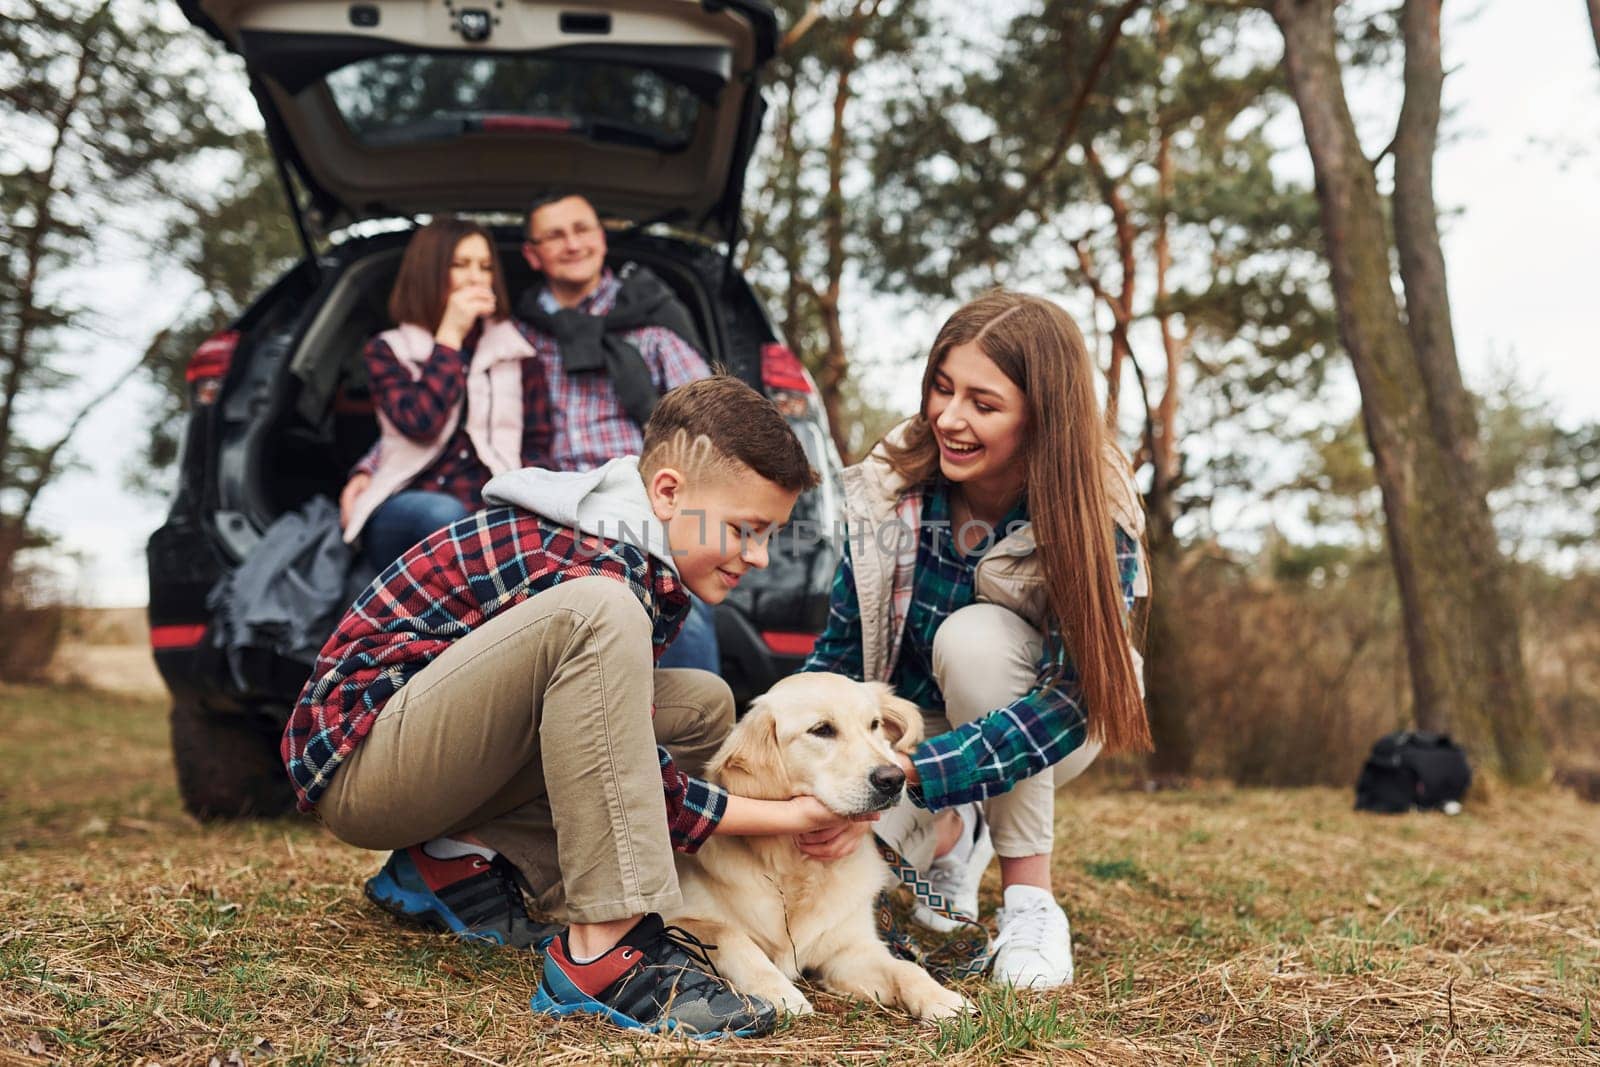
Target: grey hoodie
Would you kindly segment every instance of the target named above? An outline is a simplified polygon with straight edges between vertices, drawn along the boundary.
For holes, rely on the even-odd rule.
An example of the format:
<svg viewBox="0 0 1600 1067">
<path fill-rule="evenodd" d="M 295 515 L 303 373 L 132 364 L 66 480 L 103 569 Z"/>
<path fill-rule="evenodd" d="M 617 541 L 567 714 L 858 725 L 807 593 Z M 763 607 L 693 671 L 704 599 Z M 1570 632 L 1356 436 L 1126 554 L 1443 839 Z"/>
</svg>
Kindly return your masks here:
<svg viewBox="0 0 1600 1067">
<path fill-rule="evenodd" d="M 631 544 L 668 565 L 676 575 L 677 569 L 667 540 L 665 524 L 654 516 L 638 467 L 638 456 L 623 456 L 584 472 L 560 472 L 527 467 L 494 476 L 483 489 L 485 503 L 515 506 L 537 514 L 558 525 L 609 540 Z"/>
</svg>

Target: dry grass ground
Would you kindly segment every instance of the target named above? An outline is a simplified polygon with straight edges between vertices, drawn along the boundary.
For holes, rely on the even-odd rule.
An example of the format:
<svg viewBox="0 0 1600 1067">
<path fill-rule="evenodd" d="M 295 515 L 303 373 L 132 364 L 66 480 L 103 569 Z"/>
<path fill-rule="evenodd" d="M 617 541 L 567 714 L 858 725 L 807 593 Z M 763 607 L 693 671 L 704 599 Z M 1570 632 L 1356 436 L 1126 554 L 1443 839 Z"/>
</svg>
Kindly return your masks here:
<svg viewBox="0 0 1600 1067">
<path fill-rule="evenodd" d="M 920 1063 L 1600 1063 L 1600 812 L 1563 792 L 1512 793 L 1472 804 L 1461 818 L 1356 816 L 1345 792 L 1206 789 L 1148 795 L 1091 786 L 1062 801 L 1057 879 L 1077 934 L 1078 984 L 1062 993 L 990 1003 L 982 1019 L 941 1030 L 915 1026 L 875 1008 L 819 997 L 820 1013 L 766 1040 L 701 1046 L 533 1017 L 526 1004 L 539 970 L 535 958 L 404 932 L 363 903 L 358 887 L 379 858 L 338 844 L 307 820 L 201 827 L 179 812 L 166 745 L 164 707 L 157 701 L 68 689 L 0 688 L 0 1063 L 290 1063 L 690 1061 Z"/>
</svg>

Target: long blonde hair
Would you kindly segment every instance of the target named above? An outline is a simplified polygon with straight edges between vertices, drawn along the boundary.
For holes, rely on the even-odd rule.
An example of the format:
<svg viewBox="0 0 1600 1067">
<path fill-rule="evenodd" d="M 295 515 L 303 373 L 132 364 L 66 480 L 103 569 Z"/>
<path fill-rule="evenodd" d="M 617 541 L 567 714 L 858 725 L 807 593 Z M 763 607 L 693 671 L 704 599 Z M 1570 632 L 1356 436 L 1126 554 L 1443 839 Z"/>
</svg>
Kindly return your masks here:
<svg viewBox="0 0 1600 1067">
<path fill-rule="evenodd" d="M 931 386 L 946 355 L 957 346 L 974 342 L 1023 393 L 1027 404 L 1025 449 L 1027 506 L 1045 582 L 1050 619 L 1060 634 L 1079 681 L 1091 737 L 1109 752 L 1151 750 L 1152 740 L 1123 622 L 1123 608 L 1104 461 L 1108 435 L 1094 389 L 1094 368 L 1079 328 L 1067 312 L 1045 299 L 997 289 L 978 297 L 954 313 L 939 331 L 931 349 L 923 379 L 921 409 L 899 442 L 883 442 L 891 466 L 912 485 L 929 484 L 939 472 L 939 451 L 927 413 Z"/>
</svg>

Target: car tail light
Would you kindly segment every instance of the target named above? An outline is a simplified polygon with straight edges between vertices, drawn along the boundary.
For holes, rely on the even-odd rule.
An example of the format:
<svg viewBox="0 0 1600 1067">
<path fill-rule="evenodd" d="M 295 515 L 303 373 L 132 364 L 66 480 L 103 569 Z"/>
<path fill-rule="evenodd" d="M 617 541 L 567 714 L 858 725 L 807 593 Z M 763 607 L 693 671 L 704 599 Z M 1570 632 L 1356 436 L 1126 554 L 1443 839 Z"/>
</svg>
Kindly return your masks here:
<svg viewBox="0 0 1600 1067">
<path fill-rule="evenodd" d="M 763 385 L 769 390 L 780 390 L 813 395 L 816 391 L 809 375 L 798 358 L 789 347 L 780 343 L 768 343 L 761 347 Z"/>
<path fill-rule="evenodd" d="M 191 624 L 159 625 L 150 627 L 150 642 L 153 650 L 168 650 L 198 646 L 203 639 L 207 628 L 205 623 Z"/>
<path fill-rule="evenodd" d="M 213 335 L 199 345 L 186 368 L 185 377 L 190 386 L 191 402 L 196 405 L 209 405 L 216 400 L 240 339 L 240 333 L 235 330 L 226 330 Z"/>
<path fill-rule="evenodd" d="M 774 653 L 790 656 L 807 656 L 813 650 L 818 634 L 770 631 L 763 631 L 761 635 L 763 640 Z"/>
</svg>

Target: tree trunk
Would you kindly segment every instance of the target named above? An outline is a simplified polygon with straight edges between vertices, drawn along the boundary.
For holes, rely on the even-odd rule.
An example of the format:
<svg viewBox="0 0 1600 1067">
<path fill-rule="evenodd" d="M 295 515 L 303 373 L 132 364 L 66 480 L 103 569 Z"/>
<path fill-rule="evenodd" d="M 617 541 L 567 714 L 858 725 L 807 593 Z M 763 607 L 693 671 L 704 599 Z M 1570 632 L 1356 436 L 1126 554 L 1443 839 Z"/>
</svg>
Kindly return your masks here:
<svg viewBox="0 0 1600 1067">
<path fill-rule="evenodd" d="M 845 424 L 843 385 L 850 369 L 842 328 L 837 287 L 831 287 L 826 293 L 820 295 L 816 302 L 818 314 L 823 327 L 827 346 L 816 381 L 835 445 L 842 459 L 847 463 L 851 461 L 850 435 Z"/>
<path fill-rule="evenodd" d="M 1463 382 L 1457 356 L 1432 184 L 1443 76 L 1440 48 L 1440 0 L 1408 0 L 1401 15 L 1406 49 L 1404 101 L 1395 140 L 1395 187 L 1392 210 L 1399 265 L 1406 299 L 1407 325 L 1427 396 L 1431 429 L 1449 476 L 1437 500 L 1446 526 L 1453 525 L 1462 579 L 1452 587 L 1460 599 L 1448 610 L 1461 613 L 1473 629 L 1473 643 L 1457 654 L 1471 658 L 1480 681 L 1466 694 L 1476 698 L 1511 778 L 1537 778 L 1544 770 L 1542 749 L 1520 645 L 1520 619 L 1488 506 L 1479 450 L 1479 432 L 1471 398 Z"/>
<path fill-rule="evenodd" d="M 836 448 L 848 463 L 850 455 L 848 428 L 844 425 L 843 386 L 849 371 L 849 359 L 843 336 L 840 301 L 846 257 L 844 245 L 846 223 L 842 184 L 849 143 L 845 120 L 852 95 L 851 79 L 856 68 L 857 52 L 866 19 L 877 16 L 877 0 L 867 9 L 864 0 L 858 0 L 850 15 L 842 49 L 842 59 L 836 71 L 831 130 L 827 153 L 828 188 L 822 207 L 822 227 L 826 253 L 825 283 L 816 303 L 828 345 L 816 380 Z"/>
<path fill-rule="evenodd" d="M 1131 342 L 1128 332 L 1134 316 L 1137 275 L 1137 233 L 1130 216 L 1128 205 L 1119 183 L 1106 169 L 1092 142 L 1086 140 L 1083 144 L 1085 159 L 1094 177 L 1104 202 L 1112 214 L 1120 272 L 1120 293 L 1113 298 L 1095 283 L 1110 304 L 1116 324 L 1113 329 L 1111 363 L 1107 375 L 1106 422 L 1112 432 L 1116 433 L 1120 416 L 1120 392 L 1124 361 L 1132 359 Z M 1088 262 L 1080 249 L 1078 258 L 1088 270 Z"/>
<path fill-rule="evenodd" d="M 1145 699 L 1154 747 L 1146 763 L 1150 776 L 1158 781 L 1185 777 L 1192 771 L 1195 747 L 1188 720 L 1194 702 L 1183 631 L 1177 608 L 1182 599 L 1178 578 L 1182 549 L 1172 530 L 1170 487 L 1154 477 L 1146 502 L 1150 515 L 1148 543 L 1152 591 L 1145 631 Z"/>
<path fill-rule="evenodd" d="M 1588 10 L 1598 58 L 1600 56 L 1600 0 L 1588 0 Z"/>
<path fill-rule="evenodd" d="M 1183 554 L 1175 530 L 1178 513 L 1176 494 L 1181 472 L 1176 430 L 1181 368 L 1186 343 L 1174 331 L 1171 315 L 1166 309 L 1171 258 L 1168 218 L 1174 182 L 1168 130 L 1160 130 L 1157 158 L 1160 200 L 1154 239 L 1156 317 L 1161 331 L 1166 370 L 1161 399 L 1155 405 L 1145 396 L 1147 449 L 1151 466 L 1151 484 L 1146 499 L 1152 592 L 1146 629 L 1145 656 L 1146 705 L 1155 747 L 1148 760 L 1149 773 L 1157 780 L 1187 777 L 1192 770 L 1195 748 L 1187 719 L 1194 704 L 1183 630 L 1177 609 L 1183 594 L 1177 578 Z M 1157 34 L 1165 34 L 1165 16 L 1157 15 Z"/>
<path fill-rule="evenodd" d="M 1417 171 L 1415 157 L 1407 165 L 1405 199 L 1397 197 L 1397 211 L 1430 214 L 1425 227 L 1413 216 L 1403 253 L 1411 263 L 1407 289 L 1414 320 L 1407 326 L 1392 285 L 1391 246 L 1373 170 L 1361 149 L 1341 82 L 1333 15 L 1336 0 L 1273 0 L 1272 13 L 1285 38 L 1285 67 L 1309 146 L 1337 304 L 1339 332 L 1360 386 L 1364 424 L 1385 509 L 1387 537 L 1402 605 L 1417 725 L 1453 732 L 1482 766 L 1518 782 L 1538 778 L 1544 771 L 1510 600 L 1493 593 L 1505 580 L 1476 467 L 1475 446 L 1457 409 L 1465 398 L 1447 330 L 1449 307 L 1444 301 L 1442 256 L 1432 267 L 1427 261 L 1439 252 L 1431 199 L 1431 138 L 1427 171 Z M 1420 55 L 1407 60 L 1408 99 L 1401 134 L 1421 136 L 1429 127 L 1425 84 L 1409 99 L 1426 58 Z M 1419 181 L 1430 187 L 1424 202 L 1414 190 Z M 1421 351 L 1413 337 L 1424 338 L 1429 347 Z M 1407 23 L 1426 15 L 1410 10 Z M 1436 126 L 1437 85 L 1432 104 Z"/>
</svg>

